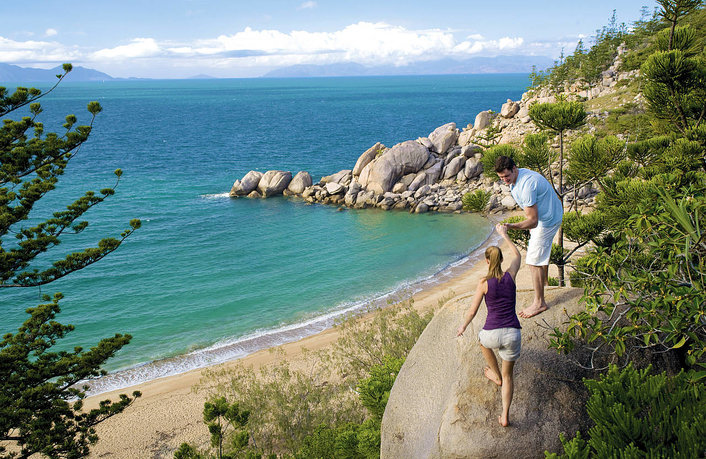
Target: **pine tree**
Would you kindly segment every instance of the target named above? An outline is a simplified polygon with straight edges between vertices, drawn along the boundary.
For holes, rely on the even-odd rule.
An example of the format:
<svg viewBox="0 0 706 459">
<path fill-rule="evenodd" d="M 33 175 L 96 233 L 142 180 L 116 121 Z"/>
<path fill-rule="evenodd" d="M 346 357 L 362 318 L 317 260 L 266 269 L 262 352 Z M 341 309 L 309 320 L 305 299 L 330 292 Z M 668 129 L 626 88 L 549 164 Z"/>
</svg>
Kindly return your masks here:
<svg viewBox="0 0 706 459">
<path fill-rule="evenodd" d="M 25 226 L 36 203 L 54 189 L 70 160 L 89 137 L 94 118 L 102 109 L 96 101 L 88 104 L 91 121 L 89 125 L 77 125 L 77 116 L 66 116 L 63 134 L 45 133 L 43 124 L 36 119 L 43 111 L 37 100 L 54 90 L 71 69 L 71 64 L 65 64 L 56 84 L 46 93 L 34 88 L 19 87 L 12 95 L 0 86 L 0 116 L 5 116 L 25 107 L 29 107 L 29 115 L 18 120 L 4 119 L 0 132 L 0 289 L 42 286 L 98 261 L 118 248 L 125 239 L 140 226 L 140 220 L 132 220 L 129 228 L 117 238 L 103 238 L 97 245 L 68 255 L 46 268 L 37 268 L 33 263 L 35 258 L 60 244 L 62 236 L 69 233 L 81 233 L 89 224 L 81 219 L 84 213 L 114 194 L 115 187 L 102 189 L 99 194 L 90 191 L 44 221 L 30 227 Z M 84 381 L 106 373 L 99 367 L 130 341 L 131 336 L 118 334 L 102 340 L 87 352 L 78 346 L 71 351 L 51 351 L 53 347 L 75 327 L 64 325 L 54 321 L 63 294 L 57 293 L 51 297 L 43 295 L 44 304 L 25 310 L 30 316 L 15 334 L 5 334 L 0 344 L 0 440 L 17 443 L 19 457 L 27 457 L 36 453 L 51 457 L 77 457 L 87 455 L 91 444 L 97 441 L 95 425 L 123 411 L 140 393 L 135 391 L 132 398 L 122 394 L 118 402 L 102 401 L 99 408 L 84 413 L 83 402 L 87 388 Z M 123 172 L 115 170 L 118 180 Z"/>
<path fill-rule="evenodd" d="M 659 14 L 670 24 L 670 28 L 668 46 L 667 50 L 672 50 L 673 40 L 675 29 L 679 18 L 687 14 L 700 6 L 703 0 L 656 0 L 663 7 Z"/>
<path fill-rule="evenodd" d="M 587 114 L 583 106 L 580 102 L 561 101 L 556 103 L 550 103 L 536 104 L 530 107 L 529 114 L 530 117 L 538 127 L 559 133 L 560 141 L 559 166 L 559 181 L 558 185 L 554 185 L 552 174 L 549 171 L 548 178 L 563 205 L 564 195 L 563 167 L 564 165 L 564 133 L 568 130 L 576 129 L 584 125 L 586 121 Z M 561 262 L 559 265 L 559 281 L 561 286 L 564 286 L 564 266 Z M 560 227 L 559 234 L 559 245 L 562 254 L 563 252 L 563 231 Z M 551 164 L 548 164 L 548 170 L 551 171 Z"/>
</svg>

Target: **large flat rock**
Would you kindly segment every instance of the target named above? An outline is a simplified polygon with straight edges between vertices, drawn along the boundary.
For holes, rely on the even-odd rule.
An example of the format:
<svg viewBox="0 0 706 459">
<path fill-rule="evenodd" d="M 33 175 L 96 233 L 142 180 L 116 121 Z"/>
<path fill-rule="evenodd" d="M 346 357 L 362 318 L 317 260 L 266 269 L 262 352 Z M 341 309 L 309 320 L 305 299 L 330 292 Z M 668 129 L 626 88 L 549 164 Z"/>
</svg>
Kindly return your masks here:
<svg viewBox="0 0 706 459">
<path fill-rule="evenodd" d="M 522 354 L 515 367 L 515 390 L 510 412 L 511 425 L 505 429 L 496 422 L 501 410 L 500 388 L 486 379 L 483 373 L 485 362 L 478 345 L 477 334 L 485 322 L 486 310 L 484 304 L 463 337 L 456 338 L 456 331 L 470 302 L 473 292 L 455 298 L 438 311 L 411 351 L 395 382 L 383 417 L 381 458 L 542 458 L 544 450 L 559 451 L 561 446 L 558 436 L 560 432 L 574 433 L 585 426 L 587 416 L 584 409 L 585 388 L 581 379 L 589 374 L 582 371 L 567 358 L 547 348 L 550 329 L 561 324 L 566 318 L 566 312 L 577 312 L 581 306 L 577 303 L 583 290 L 568 288 L 547 288 L 546 297 L 551 309 L 533 318 L 521 320 L 523 339 Z M 533 291 L 521 289 L 518 293 L 518 310 L 531 303 Z"/>
</svg>

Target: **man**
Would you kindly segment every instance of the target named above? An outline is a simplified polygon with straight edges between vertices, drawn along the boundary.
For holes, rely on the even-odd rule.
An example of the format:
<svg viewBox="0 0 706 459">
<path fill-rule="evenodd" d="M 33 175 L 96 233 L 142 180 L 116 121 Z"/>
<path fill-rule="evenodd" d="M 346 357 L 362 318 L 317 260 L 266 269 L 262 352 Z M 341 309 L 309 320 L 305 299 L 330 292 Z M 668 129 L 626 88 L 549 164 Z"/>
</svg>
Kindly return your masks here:
<svg viewBox="0 0 706 459">
<path fill-rule="evenodd" d="M 512 196 L 518 205 L 524 210 L 526 219 L 520 222 L 504 225 L 509 229 L 530 230 L 530 238 L 527 248 L 526 263 L 530 269 L 534 290 L 534 301 L 530 306 L 522 310 L 518 315 L 524 318 L 530 318 L 548 309 L 544 296 L 544 287 L 547 282 L 549 261 L 553 239 L 561 225 L 563 214 L 563 207 L 552 185 L 539 173 L 523 168 L 517 168 L 512 158 L 500 155 L 495 161 L 495 170 L 499 178 L 510 187 Z"/>
</svg>

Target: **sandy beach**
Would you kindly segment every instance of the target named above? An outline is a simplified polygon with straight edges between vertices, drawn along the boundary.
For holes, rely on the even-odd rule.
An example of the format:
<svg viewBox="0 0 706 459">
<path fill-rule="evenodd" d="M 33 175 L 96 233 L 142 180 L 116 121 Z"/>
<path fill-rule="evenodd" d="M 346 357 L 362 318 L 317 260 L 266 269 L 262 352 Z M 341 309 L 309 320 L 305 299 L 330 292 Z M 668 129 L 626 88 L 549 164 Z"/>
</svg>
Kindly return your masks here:
<svg viewBox="0 0 706 459">
<path fill-rule="evenodd" d="M 97 427 L 99 441 L 92 449 L 91 457 L 132 458 L 153 458 L 172 457 L 174 451 L 184 441 L 203 447 L 208 446 L 209 434 L 202 420 L 203 405 L 207 397 L 205 391 L 193 392 L 192 387 L 200 382 L 203 368 L 178 375 L 162 378 L 121 390 L 100 394 L 86 399 L 87 408 L 95 407 L 102 400 L 109 399 L 116 400 L 119 393 L 130 393 L 135 390 L 142 391 L 142 397 L 118 416 L 107 420 Z M 413 295 L 414 307 L 421 311 L 438 309 L 444 300 L 470 294 L 477 284 L 477 280 L 486 273 L 486 265 L 481 255 L 474 264 L 433 286 Z M 261 350 L 240 359 L 220 364 L 215 367 L 228 368 L 240 363 L 258 368 L 286 357 L 293 365 L 305 363 L 304 359 L 313 358 L 302 350 L 314 351 L 323 349 L 335 342 L 339 335 L 335 327 L 311 336 L 278 347 L 284 352 L 274 352 L 270 349 Z M 529 269 L 521 269 L 517 279 L 518 291 L 532 289 Z M 488 245 L 493 244 L 496 239 L 492 237 L 475 251 L 475 255 L 483 252 Z M 518 310 L 528 305 L 518 304 Z M 550 276 L 556 276 L 555 272 L 550 271 Z"/>
</svg>

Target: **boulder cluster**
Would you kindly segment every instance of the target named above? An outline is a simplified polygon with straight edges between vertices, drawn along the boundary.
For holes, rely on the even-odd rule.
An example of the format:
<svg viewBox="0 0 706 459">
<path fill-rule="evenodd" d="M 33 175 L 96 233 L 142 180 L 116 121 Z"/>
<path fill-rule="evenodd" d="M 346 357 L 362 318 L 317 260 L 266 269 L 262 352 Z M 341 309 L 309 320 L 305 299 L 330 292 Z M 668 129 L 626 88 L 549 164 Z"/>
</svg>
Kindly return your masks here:
<svg viewBox="0 0 706 459">
<path fill-rule="evenodd" d="M 427 136 L 402 142 L 390 148 L 378 142 L 360 155 L 354 167 L 323 177 L 315 184 L 308 172 L 302 171 L 293 176 L 291 172 L 274 170 L 265 172 L 250 171 L 242 179 L 236 180 L 230 192 L 231 197 L 247 196 L 253 198 L 262 198 L 277 195 L 298 196 L 309 202 L 339 205 L 354 208 L 376 207 L 385 210 L 397 209 L 420 213 L 429 211 L 458 212 L 462 210 L 462 195 L 479 188 L 489 189 L 494 193 L 491 207 L 500 210 L 514 209 L 516 205 L 509 193 L 509 187 L 497 185 L 494 180 L 482 177 L 483 169 L 481 162 L 483 147 L 472 142 L 473 137 L 457 129 L 455 123 L 447 123 L 437 128 Z M 491 112 L 481 112 L 477 117 L 478 131 L 488 126 Z"/>
</svg>

